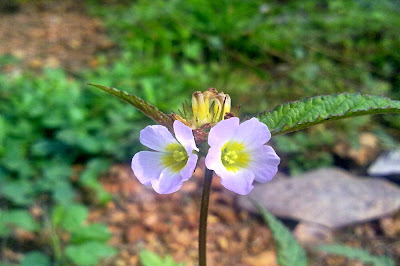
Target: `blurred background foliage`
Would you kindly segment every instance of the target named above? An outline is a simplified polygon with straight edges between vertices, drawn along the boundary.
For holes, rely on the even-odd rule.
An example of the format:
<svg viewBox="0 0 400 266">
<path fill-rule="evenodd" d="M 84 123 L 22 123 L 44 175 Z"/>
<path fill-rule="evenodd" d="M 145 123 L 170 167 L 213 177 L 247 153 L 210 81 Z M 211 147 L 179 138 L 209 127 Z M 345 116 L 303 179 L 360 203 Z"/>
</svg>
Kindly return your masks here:
<svg viewBox="0 0 400 266">
<path fill-rule="evenodd" d="M 130 106 L 86 84 L 90 82 L 120 88 L 143 98 L 166 112 L 177 111 L 183 101 L 189 101 L 193 91 L 214 87 L 231 95 L 234 104 L 240 104 L 243 117 L 272 108 L 280 103 L 317 95 L 345 92 L 357 92 L 387 96 L 398 100 L 400 96 L 400 34 L 400 4 L 396 0 L 264 1 L 155 0 L 151 1 L 91 0 L 86 3 L 87 11 L 105 24 L 109 35 L 117 45 L 111 53 L 99 54 L 97 67 L 71 73 L 62 69 L 46 69 L 42 72 L 0 73 L 0 193 L 3 218 L 6 211 L 22 211 L 25 218 L 33 206 L 47 206 L 50 214 L 54 206 L 59 209 L 77 200 L 93 204 L 105 204 L 110 198 L 96 179 L 113 162 L 128 162 L 134 153 L 141 148 L 138 141 L 140 129 L 152 122 Z M 357 149 L 359 132 L 372 131 L 388 148 L 399 142 L 400 116 L 374 116 L 335 123 L 288 135 L 275 138 L 275 146 L 284 159 L 281 170 L 294 173 L 321 166 L 338 163 L 332 151 L 336 143 L 344 141 Z M 33 232 L 61 226 L 43 221 L 40 225 L 24 228 Z M 2 219 L 0 231 L 6 234 L 11 226 L 20 226 L 19 221 Z M 0 56 L 0 67 L 18 59 L 8 56 Z M 100 239 L 88 237 L 91 242 L 103 243 L 107 236 Z"/>
</svg>

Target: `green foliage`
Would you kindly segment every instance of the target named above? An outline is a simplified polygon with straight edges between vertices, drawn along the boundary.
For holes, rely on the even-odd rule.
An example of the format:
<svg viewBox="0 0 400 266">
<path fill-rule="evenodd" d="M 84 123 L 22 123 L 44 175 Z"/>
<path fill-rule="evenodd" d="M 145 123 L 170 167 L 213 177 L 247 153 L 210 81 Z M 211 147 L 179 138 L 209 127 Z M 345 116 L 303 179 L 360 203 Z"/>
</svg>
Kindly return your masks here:
<svg viewBox="0 0 400 266">
<path fill-rule="evenodd" d="M 399 6 L 396 2 L 386 0 L 377 2 L 368 0 L 354 1 L 336 1 L 322 4 L 315 0 L 297 1 L 287 1 L 284 6 L 281 2 L 249 1 L 221 1 L 217 3 L 207 0 L 180 0 L 170 1 L 156 0 L 150 4 L 142 0 L 125 6 L 117 5 L 91 6 L 93 11 L 104 19 L 112 29 L 111 33 L 116 39 L 125 52 L 124 56 L 131 56 L 130 67 L 125 63 L 121 63 L 117 73 L 122 73 L 122 65 L 129 67 L 135 74 L 139 65 L 144 76 L 157 73 L 160 81 L 172 77 L 177 77 L 173 82 L 179 96 L 184 89 L 180 86 L 195 72 L 196 78 L 191 80 L 188 87 L 200 88 L 202 80 L 212 79 L 210 84 L 241 98 L 244 111 L 256 112 L 285 100 L 292 100 L 312 95 L 361 90 L 365 92 L 377 94 L 385 93 L 390 90 L 392 79 L 397 80 L 396 70 L 399 66 L 399 39 L 397 32 L 400 22 L 398 15 Z M 255 97 L 243 97 L 243 91 L 251 92 Z M 165 82 L 163 89 L 170 91 L 170 85 Z M 124 72 L 120 77 L 128 84 Z M 157 89 L 152 86 L 144 90 L 153 91 Z M 141 59 L 135 67 L 134 59 Z M 136 87 L 130 86 L 112 85 L 118 87 Z M 130 81 L 131 85 L 139 81 Z M 158 106 L 157 102 L 149 101 Z M 95 82 L 101 84 L 109 84 L 102 82 Z"/>
<path fill-rule="evenodd" d="M 70 234 L 70 239 L 69 243 L 65 243 L 65 254 L 67 258 L 76 264 L 81 265 L 96 265 L 101 259 L 115 255 L 116 252 L 114 248 L 110 247 L 106 242 L 111 238 L 111 234 L 108 228 L 103 224 L 93 224 L 85 225 L 84 223 L 88 215 L 88 211 L 85 206 L 77 204 L 73 204 L 68 206 L 60 205 L 54 207 L 52 215 L 52 227 L 59 229 L 61 229 Z"/>
<path fill-rule="evenodd" d="M 104 242 L 108 241 L 111 237 L 111 234 L 108 228 L 103 224 L 89 224 L 91 225 L 80 227 L 74 229 L 71 235 L 71 243 L 73 243 L 80 244 L 90 240 Z"/>
<path fill-rule="evenodd" d="M 277 150 L 279 151 L 283 159 L 285 155 L 290 159 L 286 160 L 282 159 L 282 165 L 287 164 L 291 175 L 296 175 L 306 170 L 332 165 L 334 160 L 331 150 L 335 143 L 335 132 L 333 131 L 322 128 L 318 130 L 311 130 L 307 133 L 303 131 L 292 135 L 281 135 L 274 138 Z"/>
<path fill-rule="evenodd" d="M 21 262 L 20 266 L 50 266 L 51 264 L 49 257 L 45 254 L 41 252 L 35 251 L 33 251 L 26 254 Z"/>
<path fill-rule="evenodd" d="M 87 266 L 96 265 L 102 259 L 110 256 L 114 256 L 116 253 L 115 249 L 111 247 L 104 243 L 98 242 L 85 242 L 84 244 L 76 245 L 70 245 L 66 247 L 66 254 L 69 259 L 78 265 Z"/>
<path fill-rule="evenodd" d="M 20 210 L 15 209 L 7 211 L 4 210 L 0 210 L 0 235 L 4 236 L 9 234 L 10 232 L 11 234 L 11 229 L 15 227 L 21 228 L 28 231 L 37 231 L 39 227 L 39 225 L 37 221 L 35 221 L 27 210 Z"/>
<path fill-rule="evenodd" d="M 32 187 L 30 182 L 23 180 L 11 181 L 11 180 L 7 182 L 0 182 L 2 186 L 0 188 L 1 193 L 3 197 L 9 200 L 17 205 L 27 205 L 31 204 L 34 199 L 33 195 L 34 191 L 34 188 Z"/>
<path fill-rule="evenodd" d="M 52 223 L 55 227 L 59 227 L 71 232 L 82 226 L 88 215 L 88 211 L 86 207 L 82 205 L 78 204 L 74 204 L 70 205 L 58 205 L 53 208 L 52 219 Z"/>
<path fill-rule="evenodd" d="M 185 265 L 181 263 L 176 263 L 171 256 L 167 256 L 163 258 L 152 252 L 148 250 L 142 250 L 140 253 L 140 259 L 143 266 L 181 266 Z"/>
<path fill-rule="evenodd" d="M 278 263 L 283 266 L 298 266 L 307 265 L 307 259 L 305 250 L 299 245 L 294 237 L 288 229 L 277 219 L 265 209 L 260 206 L 256 204 L 256 206 L 262 215 L 264 220 L 268 225 L 273 235 L 278 251 Z"/>
<path fill-rule="evenodd" d="M 364 115 L 388 113 L 400 113 L 400 101 L 395 101 L 388 98 L 376 96 L 344 93 L 332 96 L 319 96 L 296 102 L 289 103 L 278 106 L 271 111 L 266 112 L 258 116 L 259 120 L 267 125 L 273 135 L 282 134 L 306 128 L 315 125 L 341 119 Z"/>
<path fill-rule="evenodd" d="M 371 264 L 377 266 L 394 266 L 395 264 L 393 260 L 389 257 L 385 256 L 375 256 L 364 250 L 338 244 L 331 244 L 329 245 L 321 245 L 316 248 L 317 250 L 325 252 L 332 254 L 341 255 L 348 258 L 353 259 L 359 260 L 361 262 Z"/>
<path fill-rule="evenodd" d="M 239 1 L 179 0 L 169 1 L 157 0 L 150 3 L 142 0 L 122 5 L 100 5 L 95 0 L 89 6 L 92 11 L 105 21 L 123 53 L 118 61 L 110 67 L 97 70 L 99 74 L 88 80 L 94 83 L 130 89 L 129 93 L 133 93 L 166 111 L 176 108 L 194 90 L 203 90 L 211 86 L 230 94 L 234 104 L 241 104 L 242 113 L 250 115 L 273 107 L 281 103 L 321 94 L 325 95 L 343 92 L 358 92 L 389 96 L 395 100 L 400 96 L 398 72 L 400 68 L 400 36 L 397 32 L 400 26 L 399 3 L 389 0 L 378 1 L 366 0 L 355 1 L 345 0 L 319 2 L 315 0 L 287 1 L 283 4 L 278 1 Z M 400 118 L 388 116 L 385 118 L 392 128 Z M 333 162 L 322 153 L 324 164 Z M 309 153 L 320 154 L 319 148 L 313 148 Z M 389 133 L 393 136 L 399 136 L 398 129 Z M 379 119 L 373 119 L 369 125 L 376 125 Z M 355 120 L 349 120 L 348 124 L 352 126 Z M 306 153 L 298 156 L 305 158 Z"/>
</svg>

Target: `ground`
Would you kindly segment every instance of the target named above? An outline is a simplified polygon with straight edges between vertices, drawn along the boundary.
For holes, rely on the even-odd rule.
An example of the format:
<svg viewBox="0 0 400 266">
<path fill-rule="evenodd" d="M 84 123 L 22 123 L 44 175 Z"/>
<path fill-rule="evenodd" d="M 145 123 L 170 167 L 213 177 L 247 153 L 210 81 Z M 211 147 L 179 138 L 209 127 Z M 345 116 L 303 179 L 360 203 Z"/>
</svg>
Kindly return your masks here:
<svg viewBox="0 0 400 266">
<path fill-rule="evenodd" d="M 198 223 L 204 166 L 201 162 L 194 175 L 189 181 L 185 182 L 181 190 L 170 195 L 159 195 L 151 189 L 140 184 L 134 176 L 129 165 L 114 165 L 102 180 L 105 188 L 114 195 L 115 200 L 105 207 L 93 210 L 90 219 L 97 222 L 101 221 L 109 225 L 113 233 L 111 243 L 121 250 L 117 257 L 107 261 L 108 265 L 135 265 L 138 260 L 138 250 L 146 248 L 162 255 L 172 255 L 176 261 L 183 262 L 187 265 L 197 265 L 197 247 Z M 239 195 L 229 191 L 222 187 L 218 177 L 214 177 L 210 202 L 207 246 L 209 265 L 276 265 L 276 251 L 271 233 L 260 217 L 242 210 L 237 206 L 236 202 Z M 400 253 L 400 243 L 395 241 L 400 232 L 400 214 L 380 220 L 351 226 L 335 231 L 334 238 L 338 241 L 354 247 L 366 249 L 376 254 L 389 254 L 399 259 Z M 309 252 L 311 265 L 364 265 L 354 261 L 338 256 L 327 256 L 321 253 Z"/>
</svg>

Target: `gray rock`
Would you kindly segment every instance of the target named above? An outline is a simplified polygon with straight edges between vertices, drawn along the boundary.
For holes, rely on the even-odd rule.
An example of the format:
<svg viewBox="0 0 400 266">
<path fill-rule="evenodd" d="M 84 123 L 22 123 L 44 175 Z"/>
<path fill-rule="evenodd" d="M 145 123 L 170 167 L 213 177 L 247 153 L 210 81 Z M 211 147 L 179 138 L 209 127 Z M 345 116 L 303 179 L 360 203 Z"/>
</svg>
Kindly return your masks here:
<svg viewBox="0 0 400 266">
<path fill-rule="evenodd" d="M 383 176 L 396 175 L 400 175 L 400 149 L 396 149 L 398 150 L 393 150 L 383 154 L 379 156 L 377 160 L 373 163 L 371 165 L 368 169 L 368 174 L 372 176 Z"/>
<path fill-rule="evenodd" d="M 239 197 L 239 206 L 250 211 L 257 212 L 250 199 L 254 200 L 278 217 L 287 218 L 314 223 L 333 229 L 355 223 L 375 219 L 394 212 L 400 208 L 400 188 L 397 186 L 387 181 L 370 178 L 363 178 L 355 177 L 340 169 L 336 168 L 325 168 L 310 172 L 289 179 L 281 178 L 268 183 L 257 185 L 250 194 L 244 197 Z"/>
<path fill-rule="evenodd" d="M 319 244 L 329 243 L 334 241 L 334 235 L 333 230 L 321 225 L 313 223 L 306 222 L 302 222 L 297 225 L 294 230 L 293 234 L 299 243 L 304 246 L 313 246 Z"/>
</svg>

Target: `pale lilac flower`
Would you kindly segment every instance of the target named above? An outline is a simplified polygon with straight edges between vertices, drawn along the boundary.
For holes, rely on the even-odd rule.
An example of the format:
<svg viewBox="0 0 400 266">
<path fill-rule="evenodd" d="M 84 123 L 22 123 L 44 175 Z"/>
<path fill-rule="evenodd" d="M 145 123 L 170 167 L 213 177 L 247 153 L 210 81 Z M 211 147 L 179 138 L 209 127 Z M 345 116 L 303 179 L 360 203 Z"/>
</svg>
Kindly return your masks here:
<svg viewBox="0 0 400 266">
<path fill-rule="evenodd" d="M 151 185 L 157 193 L 163 194 L 167 194 L 175 192 L 180 189 L 184 181 L 188 180 L 192 175 L 196 166 L 198 156 L 193 151 L 199 151 L 195 143 L 192 130 L 181 122 L 176 120 L 173 125 L 176 140 L 165 126 L 158 125 L 148 126 L 140 131 L 140 142 L 155 151 L 141 151 L 134 155 L 131 166 L 135 175 L 142 184 L 147 185 Z"/>
<path fill-rule="evenodd" d="M 221 179 L 221 184 L 228 189 L 242 195 L 248 194 L 253 188 L 252 182 L 255 180 L 263 183 L 271 180 L 277 172 L 277 168 L 280 162 L 280 159 L 271 146 L 265 145 L 271 137 L 270 131 L 266 125 L 253 118 L 244 122 L 239 125 L 239 120 L 236 116 L 231 118 L 221 121 L 210 130 L 208 141 L 210 148 L 206 157 L 205 163 L 207 168 L 214 171 Z"/>
</svg>

